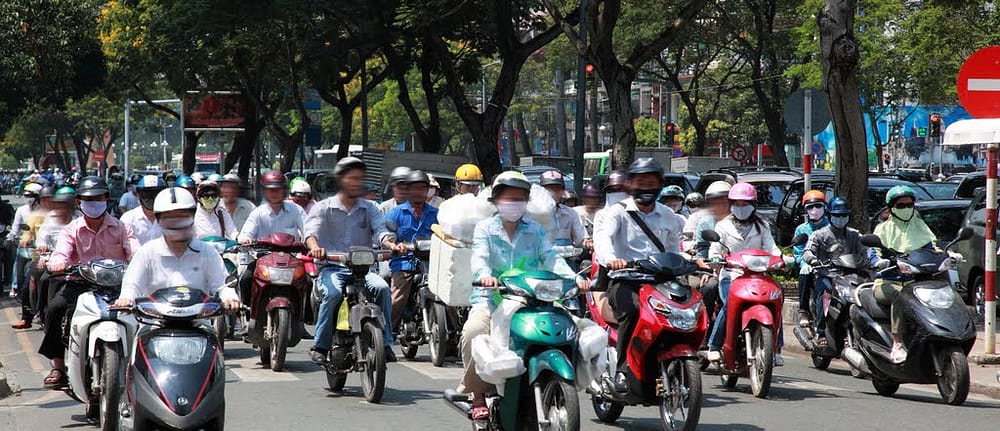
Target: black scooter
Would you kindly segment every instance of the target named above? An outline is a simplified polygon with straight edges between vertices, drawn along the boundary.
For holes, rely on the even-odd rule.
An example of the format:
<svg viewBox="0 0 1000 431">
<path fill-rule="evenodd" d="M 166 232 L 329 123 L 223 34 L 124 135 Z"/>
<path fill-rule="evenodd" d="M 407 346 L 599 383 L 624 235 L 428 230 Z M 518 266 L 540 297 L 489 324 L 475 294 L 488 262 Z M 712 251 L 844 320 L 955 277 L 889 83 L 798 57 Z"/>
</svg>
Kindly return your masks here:
<svg viewBox="0 0 1000 431">
<path fill-rule="evenodd" d="M 136 299 L 132 311 L 141 325 L 134 340 L 126 376 L 125 392 L 120 410 L 122 428 L 128 430 L 223 430 L 225 419 L 225 372 L 220 341 L 208 319 L 225 314 L 222 304 L 201 290 L 184 287 L 172 287 L 158 290 L 148 297 Z"/>
<path fill-rule="evenodd" d="M 850 307 L 855 304 L 856 290 L 871 279 L 870 267 L 868 257 L 855 254 L 837 254 L 837 247 L 843 247 L 838 242 L 830 251 L 835 257 L 813 268 L 814 274 L 820 272 L 832 282 L 831 291 L 823 295 L 829 297 L 829 305 L 819 310 L 815 309 L 818 301 L 813 301 L 813 315 L 825 322 L 825 337 L 820 337 L 815 326 L 804 327 L 796 326 L 793 330 L 794 335 L 805 350 L 810 352 L 813 364 L 816 369 L 823 370 L 827 369 L 834 358 L 842 357 L 846 347 L 855 345 L 851 328 Z M 808 238 L 803 233 L 792 240 L 795 245 L 804 244 Z M 864 370 L 851 366 L 852 375 L 859 378 L 864 376 Z M 863 358 L 859 355 L 852 361 L 845 359 L 848 363 L 863 362 Z M 856 354 L 857 350 L 851 350 L 849 354 Z"/>
<path fill-rule="evenodd" d="M 874 294 L 874 287 L 863 286 L 857 290 L 856 306 L 851 307 L 850 314 L 855 347 L 846 347 L 846 351 L 858 350 L 866 361 L 851 365 L 870 371 L 874 388 L 880 395 L 889 396 L 894 394 L 902 383 L 936 384 L 943 399 L 947 404 L 961 405 L 969 393 L 970 377 L 967 356 L 976 341 L 976 331 L 972 315 L 955 293 L 946 275 L 956 262 L 944 251 L 921 249 L 906 253 L 898 253 L 883 246 L 878 236 L 865 234 L 861 242 L 867 246 L 881 248 L 883 256 L 895 264 L 877 273 L 875 283 L 903 283 L 902 287 L 892 305 L 902 317 L 903 343 L 908 353 L 906 361 L 897 365 L 890 361 L 892 338 L 890 327 L 890 308 L 877 303 Z M 965 227 L 944 250 L 949 250 L 955 243 L 972 237 L 972 231 Z M 845 354 L 844 358 L 850 361 L 858 355 Z"/>
</svg>

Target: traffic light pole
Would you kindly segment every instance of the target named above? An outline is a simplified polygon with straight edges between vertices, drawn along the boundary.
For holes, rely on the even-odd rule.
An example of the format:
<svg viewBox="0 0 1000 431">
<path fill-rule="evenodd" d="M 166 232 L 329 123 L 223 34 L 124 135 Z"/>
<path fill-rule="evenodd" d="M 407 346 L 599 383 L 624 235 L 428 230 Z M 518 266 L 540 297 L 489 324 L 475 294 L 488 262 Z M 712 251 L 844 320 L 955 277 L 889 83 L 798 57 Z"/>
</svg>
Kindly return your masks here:
<svg viewBox="0 0 1000 431">
<path fill-rule="evenodd" d="M 584 161 L 585 130 L 586 88 L 586 59 L 582 54 L 578 58 L 577 93 L 576 113 L 573 157 L 574 163 L 574 189 L 578 194 L 582 192 L 584 173 L 583 169 Z M 586 24 L 587 10 L 587 0 L 581 0 L 580 9 L 579 37 L 581 46 L 586 46 L 587 42 L 587 28 Z"/>
<path fill-rule="evenodd" d="M 804 103 L 804 108 L 803 140 L 803 168 L 804 192 L 812 190 L 811 183 L 812 153 L 812 126 L 811 122 L 812 112 L 812 90 L 805 88 L 803 97 Z"/>
<path fill-rule="evenodd" d="M 997 247 L 996 237 L 997 215 L 997 177 L 998 143 L 991 143 L 987 145 L 986 188 L 985 255 L 984 295 L 985 299 L 985 354 L 992 355 L 996 353 L 995 327 L 996 323 L 996 283 Z"/>
</svg>

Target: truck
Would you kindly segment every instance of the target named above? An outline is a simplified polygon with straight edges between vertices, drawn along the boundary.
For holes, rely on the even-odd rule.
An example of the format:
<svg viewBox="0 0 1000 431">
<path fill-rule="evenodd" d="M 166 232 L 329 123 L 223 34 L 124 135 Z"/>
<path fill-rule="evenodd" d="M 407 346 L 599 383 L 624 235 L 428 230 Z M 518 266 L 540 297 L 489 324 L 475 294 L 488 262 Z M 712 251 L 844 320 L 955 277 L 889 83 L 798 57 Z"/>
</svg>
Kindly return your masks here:
<svg viewBox="0 0 1000 431">
<path fill-rule="evenodd" d="M 670 170 L 676 173 L 698 173 L 732 166 L 737 163 L 727 158 L 697 156 L 688 156 L 684 157 L 673 158 Z"/>
<path fill-rule="evenodd" d="M 590 181 L 594 176 L 603 175 L 607 175 L 611 170 L 611 162 L 612 150 L 608 150 L 601 152 L 588 152 L 584 154 L 584 180 Z M 652 158 L 661 164 L 665 169 L 669 170 L 672 162 L 672 149 L 668 148 L 636 148 L 634 151 L 634 158 Z"/>
</svg>

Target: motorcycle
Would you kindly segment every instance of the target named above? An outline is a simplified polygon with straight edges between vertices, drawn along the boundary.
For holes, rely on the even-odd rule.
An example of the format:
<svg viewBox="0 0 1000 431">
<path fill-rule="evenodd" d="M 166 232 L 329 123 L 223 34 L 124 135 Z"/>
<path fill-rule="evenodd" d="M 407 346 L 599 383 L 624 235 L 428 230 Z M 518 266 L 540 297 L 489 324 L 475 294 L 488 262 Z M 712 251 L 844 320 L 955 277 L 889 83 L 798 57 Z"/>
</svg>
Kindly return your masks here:
<svg viewBox="0 0 1000 431">
<path fill-rule="evenodd" d="M 700 360 L 697 353 L 707 333 L 708 318 L 700 293 L 685 283 L 687 275 L 698 273 L 701 269 L 681 255 L 670 253 L 659 253 L 631 264 L 629 269 L 613 271 L 608 276 L 613 280 L 625 280 L 643 283 L 639 289 L 639 316 L 632 341 L 627 352 L 617 353 L 617 325 L 606 323 L 592 295 L 588 294 L 588 306 L 595 321 L 609 332 L 606 365 L 599 379 L 592 382 L 587 391 L 591 394 L 595 413 L 601 422 L 612 423 L 618 419 L 626 405 L 659 405 L 663 428 L 669 430 L 693 430 L 697 427 L 702 403 Z M 622 394 L 615 391 L 613 380 L 617 373 L 616 366 L 619 354 L 627 354 L 629 393 Z"/>
<path fill-rule="evenodd" d="M 68 267 L 65 272 L 68 282 L 85 284 L 88 289 L 77 298 L 74 310 L 66 320 L 63 334 L 67 334 L 65 360 L 69 385 L 67 392 L 71 397 L 86 404 L 86 417 L 97 421 L 102 430 L 117 430 L 119 422 L 118 407 L 122 388 L 124 384 L 124 361 L 129 351 L 127 341 L 136 332 L 138 325 L 132 317 L 110 310 L 120 291 L 126 263 L 120 260 L 105 259 Z"/>
<path fill-rule="evenodd" d="M 258 261 L 253 276 L 253 287 L 249 305 L 250 309 L 247 338 L 259 351 L 260 362 L 265 367 L 277 371 L 283 370 L 288 348 L 296 346 L 304 336 L 304 323 L 313 323 L 313 314 L 308 304 L 310 284 L 302 254 L 306 250 L 305 246 L 292 235 L 280 231 L 259 239 L 248 246 Z"/>
<path fill-rule="evenodd" d="M 892 396 L 902 383 L 937 384 L 940 395 L 947 404 L 960 405 L 967 399 L 970 382 L 967 356 L 976 341 L 976 330 L 972 315 L 955 293 L 946 274 L 955 264 L 954 260 L 947 252 L 958 242 L 972 238 L 972 229 L 963 228 L 957 237 L 942 250 L 921 249 L 905 253 L 898 253 L 883 246 L 881 241 L 876 235 L 864 235 L 861 240 L 866 246 L 879 248 L 892 265 L 878 272 L 874 283 L 863 286 L 857 290 L 855 300 L 858 305 L 851 308 L 850 316 L 856 347 L 846 348 L 859 355 L 845 355 L 846 359 L 856 358 L 853 366 L 870 370 L 873 386 L 880 395 Z M 889 358 L 893 342 L 890 327 L 890 308 L 883 306 L 876 301 L 874 294 L 875 283 L 902 283 L 892 306 L 902 318 L 903 343 L 908 353 L 906 361 L 895 365 Z"/>
<path fill-rule="evenodd" d="M 227 275 L 226 284 L 235 286 L 238 281 L 237 265 L 233 261 L 229 255 L 235 252 L 239 249 L 238 244 L 234 241 L 224 237 L 213 236 L 201 238 L 201 241 L 213 247 L 222 256 Z M 234 313 L 226 316 L 220 316 L 213 319 L 213 325 L 218 335 L 221 340 L 233 339 L 235 334 L 236 320 L 242 317 Z M 238 294 L 240 289 L 236 289 Z M 224 341 L 222 344 L 224 350 Z"/>
<path fill-rule="evenodd" d="M 403 243 L 408 250 L 414 253 L 413 259 L 417 270 L 410 294 L 401 316 L 400 326 L 396 329 L 404 358 L 411 359 L 415 357 L 419 346 L 427 343 L 433 337 L 434 331 L 431 324 L 439 321 L 431 314 L 435 312 L 427 284 L 427 264 L 430 258 L 430 239 L 416 239 L 412 242 Z M 432 353 L 436 346 L 432 346 Z"/>
<path fill-rule="evenodd" d="M 750 376 L 752 394 L 759 398 L 766 397 L 770 388 L 774 364 L 773 359 L 777 346 L 776 334 L 781 324 L 783 293 L 781 286 L 766 273 L 786 268 L 784 256 L 775 256 L 764 250 L 756 249 L 747 249 L 734 253 L 726 253 L 725 267 L 743 272 L 732 279 L 726 308 L 725 335 L 719 366 L 722 383 L 726 388 L 734 388 L 740 376 Z M 701 235 L 707 241 L 718 242 L 720 238 L 716 232 L 707 230 Z"/>
<path fill-rule="evenodd" d="M 855 291 L 871 279 L 869 268 L 868 257 L 855 254 L 839 254 L 827 263 L 813 267 L 813 272 L 825 270 L 824 275 L 830 279 L 832 290 L 824 293 L 823 298 L 813 301 L 813 315 L 825 321 L 825 337 L 820 337 L 815 327 L 796 326 L 793 330 L 794 335 L 805 350 L 810 352 L 814 367 L 820 370 L 826 370 L 834 358 L 838 358 L 845 354 L 845 347 L 855 345 L 853 337 L 850 318 L 850 307 L 855 304 Z M 862 369 L 851 366 L 854 377 L 864 377 Z M 806 237 L 801 233 L 802 238 L 795 237 L 793 244 L 805 243 Z M 823 309 L 817 309 L 818 304 L 823 304 Z M 834 248 L 840 247 L 840 244 L 835 244 Z M 832 255 L 837 250 L 831 250 Z M 853 361 L 844 360 L 850 364 Z"/>
<path fill-rule="evenodd" d="M 149 296 L 135 299 L 134 307 L 119 309 L 133 313 L 141 325 L 133 339 L 130 357 L 125 376 L 125 398 L 119 406 L 122 429 L 139 431 L 169 429 L 223 430 L 225 420 L 225 371 L 220 339 L 206 320 L 222 315 L 224 311 L 221 303 L 201 290 L 184 287 L 171 287 L 157 290 Z"/>
<path fill-rule="evenodd" d="M 506 299 L 524 304 L 510 317 L 509 349 L 517 354 L 520 373 L 497 386 L 498 394 L 486 398 L 490 411 L 489 421 L 474 421 L 474 430 L 502 430 L 547 429 L 580 430 L 580 408 L 575 382 L 576 374 L 573 359 L 578 356 L 577 347 L 578 329 L 571 314 L 563 308 L 552 303 L 575 297 L 578 291 L 574 283 L 548 271 L 512 271 L 499 277 L 500 286 L 497 290 Z M 472 406 L 471 395 L 449 390 L 444 391 L 445 402 L 471 420 Z"/>
<path fill-rule="evenodd" d="M 336 315 L 336 324 L 333 335 L 333 347 L 328 354 L 325 369 L 330 389 L 335 392 L 343 391 L 348 373 L 361 372 L 362 387 L 366 400 L 371 403 L 379 403 L 384 392 L 386 376 L 386 363 L 383 334 L 387 319 L 364 280 L 373 265 L 391 258 L 391 252 L 363 247 L 353 247 L 347 252 L 328 252 L 325 262 L 302 256 L 306 264 L 306 271 L 313 279 L 312 302 L 313 316 L 319 315 L 318 309 L 323 297 L 320 291 L 319 271 L 316 263 L 331 263 L 345 266 L 351 270 L 350 280 L 344 284 L 343 300 Z"/>
</svg>

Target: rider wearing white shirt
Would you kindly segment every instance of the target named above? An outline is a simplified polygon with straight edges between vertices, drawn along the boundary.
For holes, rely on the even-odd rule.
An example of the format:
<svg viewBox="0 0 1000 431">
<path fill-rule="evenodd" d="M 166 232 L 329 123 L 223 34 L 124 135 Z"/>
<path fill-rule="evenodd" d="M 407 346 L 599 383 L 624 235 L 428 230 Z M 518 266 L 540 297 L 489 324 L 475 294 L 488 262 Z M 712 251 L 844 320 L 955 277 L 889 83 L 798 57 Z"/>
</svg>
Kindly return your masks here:
<svg viewBox="0 0 1000 431">
<path fill-rule="evenodd" d="M 140 179 L 136 186 L 136 194 L 139 198 L 140 206 L 126 212 L 122 215 L 120 221 L 130 227 L 141 245 L 154 239 L 159 238 L 162 234 L 159 225 L 156 220 L 153 208 L 154 201 L 156 196 L 164 187 L 164 183 L 162 179 L 154 175 L 147 175 Z"/>
<path fill-rule="evenodd" d="M 195 234 L 199 238 L 214 236 L 223 237 L 230 239 L 235 239 L 238 232 L 230 214 L 219 206 L 220 190 L 218 183 L 207 180 L 199 184 L 197 190 L 198 205 L 194 217 Z"/>
<path fill-rule="evenodd" d="M 281 232 L 290 234 L 297 240 L 303 240 L 304 222 L 306 214 L 298 204 L 285 200 L 286 185 L 284 176 L 278 171 L 267 171 L 261 177 L 261 185 L 264 196 L 264 203 L 251 212 L 237 238 L 240 243 L 245 245 L 273 233 Z M 240 292 L 243 298 L 249 298 L 252 293 L 251 288 L 256 265 L 255 261 L 249 263 L 240 278 Z"/>
</svg>

